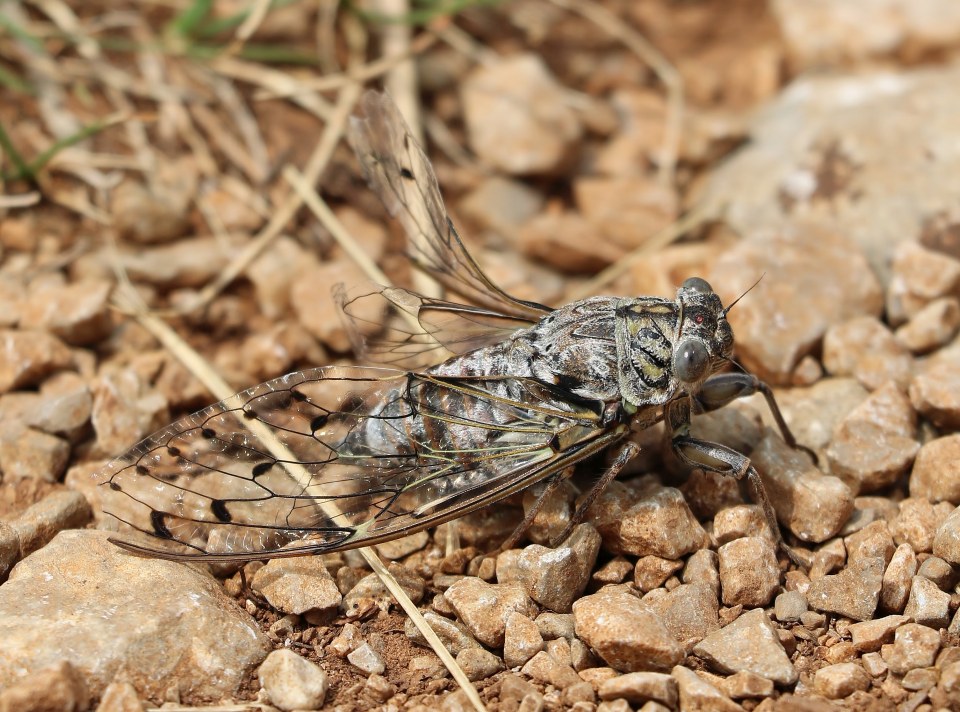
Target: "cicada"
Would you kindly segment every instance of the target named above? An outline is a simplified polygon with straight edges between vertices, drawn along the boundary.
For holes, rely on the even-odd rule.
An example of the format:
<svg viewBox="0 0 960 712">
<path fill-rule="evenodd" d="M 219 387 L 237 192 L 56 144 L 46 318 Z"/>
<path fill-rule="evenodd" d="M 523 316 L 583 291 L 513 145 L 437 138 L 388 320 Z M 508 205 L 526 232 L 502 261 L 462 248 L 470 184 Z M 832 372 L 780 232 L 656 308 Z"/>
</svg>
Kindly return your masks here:
<svg viewBox="0 0 960 712">
<path fill-rule="evenodd" d="M 392 287 L 377 293 L 418 325 L 381 351 L 402 362 L 391 367 L 326 366 L 292 373 L 249 389 L 169 425 L 113 461 L 99 475 L 107 515 L 158 540 L 157 546 L 118 540 L 129 550 L 167 558 L 239 561 L 330 552 L 384 542 L 471 513 L 542 481 L 547 485 L 510 542 L 515 543 L 549 493 L 581 460 L 612 448 L 610 465 L 578 503 L 572 522 L 578 522 L 605 487 L 639 451 L 630 434 L 664 421 L 676 455 L 689 466 L 748 480 L 781 546 L 785 546 L 757 471 L 745 456 L 723 445 L 691 436 L 690 417 L 759 391 L 767 398 L 788 444 L 796 445 L 767 386 L 749 373 L 720 371 L 731 362 L 734 339 L 724 303 L 703 278 L 686 279 L 672 300 L 654 297 L 593 297 L 557 308 L 514 298 L 491 282 L 465 248 L 446 212 L 432 167 L 387 95 L 369 91 L 351 121 L 349 136 L 368 182 L 411 237 L 414 261 L 470 304 L 422 296 Z M 446 360 L 427 368 L 397 368 L 409 355 L 444 348 Z"/>
</svg>

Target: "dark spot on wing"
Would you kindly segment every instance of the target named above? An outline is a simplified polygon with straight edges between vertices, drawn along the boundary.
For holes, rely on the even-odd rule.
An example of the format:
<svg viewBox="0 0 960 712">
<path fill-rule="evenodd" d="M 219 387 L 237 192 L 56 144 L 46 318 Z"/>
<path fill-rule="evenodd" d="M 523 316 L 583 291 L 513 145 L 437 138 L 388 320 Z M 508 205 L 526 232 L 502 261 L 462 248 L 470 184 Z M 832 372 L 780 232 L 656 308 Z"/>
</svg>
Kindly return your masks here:
<svg viewBox="0 0 960 712">
<path fill-rule="evenodd" d="M 170 456 L 175 457 L 179 457 L 181 453 L 180 449 L 174 446 L 169 446 L 168 444 L 167 448 L 167 452 Z"/>
<path fill-rule="evenodd" d="M 402 167 L 400 170 L 400 175 L 405 179 L 409 180 L 413 180 L 414 178 L 413 174 L 408 168 Z"/>
<path fill-rule="evenodd" d="M 227 523 L 232 522 L 232 516 L 227 508 L 226 502 L 223 500 L 216 499 L 211 501 L 210 509 L 213 514 L 220 522 Z"/>
<path fill-rule="evenodd" d="M 135 473 L 139 475 L 145 475 L 149 474 L 149 469 L 145 466 L 141 464 L 137 464 L 134 469 Z"/>
<path fill-rule="evenodd" d="M 155 510 L 153 510 L 150 515 L 151 525 L 154 531 L 154 535 L 163 539 L 172 539 L 173 537 L 165 522 L 165 513 Z"/>
<path fill-rule="evenodd" d="M 270 470 L 274 465 L 276 461 L 264 461 L 258 463 L 253 466 L 252 471 L 252 476 L 255 478 L 264 474 Z"/>
<path fill-rule="evenodd" d="M 208 439 L 213 439 L 217 437 L 216 431 L 211 428 L 205 427 L 200 429 L 200 431 L 203 438 Z"/>
<path fill-rule="evenodd" d="M 329 418 L 328 414 L 322 414 L 317 416 L 311 421 L 310 425 L 311 431 L 315 431 L 323 427 L 327 424 Z"/>
<path fill-rule="evenodd" d="M 116 491 L 121 491 L 121 487 L 118 483 L 110 481 L 109 485 L 110 489 Z"/>
</svg>

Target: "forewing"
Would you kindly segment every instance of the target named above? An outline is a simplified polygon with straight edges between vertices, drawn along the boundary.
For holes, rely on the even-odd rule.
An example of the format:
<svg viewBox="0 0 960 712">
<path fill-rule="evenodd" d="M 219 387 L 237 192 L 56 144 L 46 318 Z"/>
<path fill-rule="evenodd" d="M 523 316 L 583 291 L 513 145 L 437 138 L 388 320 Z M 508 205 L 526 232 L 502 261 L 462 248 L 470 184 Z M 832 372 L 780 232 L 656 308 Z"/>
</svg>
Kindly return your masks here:
<svg viewBox="0 0 960 712">
<path fill-rule="evenodd" d="M 555 394 L 531 379 L 442 379 L 426 374 L 374 368 L 326 367 L 291 374 L 250 389 L 166 427 L 108 465 L 97 477 L 103 489 L 104 512 L 113 520 L 157 539 L 156 546 L 117 542 L 131 550 L 177 559 L 245 560 L 331 551 L 376 543 L 465 514 L 520 489 L 577 460 L 604 434 L 594 413 L 580 405 L 556 402 Z"/>
<path fill-rule="evenodd" d="M 399 220 L 410 238 L 410 247 L 414 261 L 449 289 L 478 304 L 500 313 L 532 323 L 551 311 L 546 306 L 512 297 L 491 282 L 467 251 L 446 213 L 435 175 L 427 157 L 412 135 L 394 102 L 387 94 L 369 90 L 360 99 L 360 115 L 351 117 L 348 138 L 358 156 L 365 176 L 392 216 Z"/>
<path fill-rule="evenodd" d="M 460 355 L 476 349 L 501 342 L 518 330 L 529 326 L 527 320 L 486 309 L 423 296 L 404 289 L 392 287 L 379 287 L 374 289 L 364 288 L 338 293 L 338 299 L 348 322 L 358 358 L 368 362 L 408 369 L 424 368 L 452 355 Z M 396 317 L 384 323 L 382 319 L 372 320 L 369 315 L 381 312 L 370 305 L 385 302 L 394 310 Z M 374 335 L 364 336 L 372 331 Z"/>
</svg>

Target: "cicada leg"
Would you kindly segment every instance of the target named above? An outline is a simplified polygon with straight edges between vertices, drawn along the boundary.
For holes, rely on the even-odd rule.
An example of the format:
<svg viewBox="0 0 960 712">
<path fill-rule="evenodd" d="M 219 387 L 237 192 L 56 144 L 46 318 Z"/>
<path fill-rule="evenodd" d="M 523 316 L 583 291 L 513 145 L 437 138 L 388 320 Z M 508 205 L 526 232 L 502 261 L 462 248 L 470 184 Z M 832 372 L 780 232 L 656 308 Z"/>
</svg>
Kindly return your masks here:
<svg viewBox="0 0 960 712">
<path fill-rule="evenodd" d="M 524 518 L 501 545 L 498 551 L 504 551 L 514 548 L 528 531 L 537 515 L 551 495 L 571 473 L 572 468 L 567 468 L 552 476 L 546 481 L 543 490 L 525 514 Z"/>
<path fill-rule="evenodd" d="M 817 455 L 810 449 L 798 443 L 788 426 L 769 386 L 752 374 L 744 373 L 726 373 L 713 376 L 706 380 L 694 398 L 700 412 L 709 412 L 723 407 L 737 399 L 761 393 L 764 397 L 785 442 L 792 448 L 804 451 L 813 458 L 815 464 L 818 460 Z"/>
<path fill-rule="evenodd" d="M 625 440 L 615 452 L 614 458 L 608 468 L 582 499 L 571 517 L 570 522 L 561 533 L 550 542 L 551 547 L 556 547 L 568 537 L 575 526 L 582 522 L 588 510 L 598 497 L 620 473 L 627 464 L 640 453 L 640 446 L 629 440 Z"/>
<path fill-rule="evenodd" d="M 761 508 L 778 546 L 796 565 L 804 567 L 804 560 L 783 539 L 775 511 L 768 497 L 758 472 L 747 457 L 728 447 L 712 442 L 696 439 L 684 434 L 678 434 L 673 439 L 672 444 L 675 452 L 681 460 L 690 466 L 733 477 L 740 482 L 745 478 L 753 491 L 753 499 Z"/>
</svg>

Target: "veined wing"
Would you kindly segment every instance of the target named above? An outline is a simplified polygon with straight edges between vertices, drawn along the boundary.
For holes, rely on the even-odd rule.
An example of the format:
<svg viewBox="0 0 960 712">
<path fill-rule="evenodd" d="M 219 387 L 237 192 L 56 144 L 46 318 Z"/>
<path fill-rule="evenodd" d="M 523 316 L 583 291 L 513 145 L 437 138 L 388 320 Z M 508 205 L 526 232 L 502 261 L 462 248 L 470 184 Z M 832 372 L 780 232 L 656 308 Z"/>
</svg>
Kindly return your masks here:
<svg viewBox="0 0 960 712">
<path fill-rule="evenodd" d="M 465 248 L 446 212 L 435 175 L 427 157 L 411 134 L 393 100 L 383 92 L 367 91 L 358 104 L 363 115 L 351 117 L 348 138 L 358 156 L 366 178 L 392 215 L 399 220 L 410 237 L 413 260 L 449 289 L 476 303 L 496 312 L 532 323 L 551 311 L 550 307 L 511 297 L 489 279 Z"/>
<path fill-rule="evenodd" d="M 372 288 L 337 292 L 337 298 L 350 326 L 354 349 L 360 360 L 406 369 L 424 368 L 452 355 L 460 355 L 479 348 L 501 342 L 518 330 L 530 326 L 527 320 L 493 311 L 489 309 L 423 296 L 405 289 L 393 287 Z M 400 315 L 408 318 L 397 318 L 383 325 L 383 319 L 371 319 L 368 314 L 381 314 L 379 309 L 372 311 L 366 308 L 370 302 L 386 302 Z M 382 328 L 374 336 L 363 336 L 368 330 L 361 327 L 366 322 Z"/>
<path fill-rule="evenodd" d="M 380 542 L 466 514 L 521 489 L 601 449 L 621 434 L 601 429 L 598 416 L 582 403 L 558 401 L 555 389 L 532 379 L 506 377 L 442 378 L 428 374 L 373 368 L 325 367 L 291 374 L 252 388 L 166 427 L 108 465 L 97 478 L 103 489 L 104 511 L 116 521 L 159 539 L 157 547 L 117 541 L 128 549 L 174 559 L 245 560 L 333 551 Z"/>
</svg>

